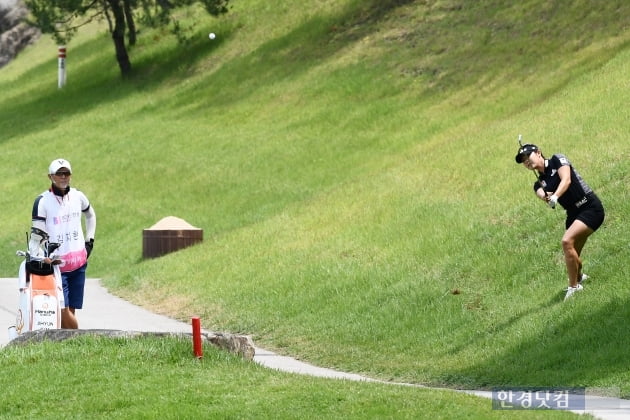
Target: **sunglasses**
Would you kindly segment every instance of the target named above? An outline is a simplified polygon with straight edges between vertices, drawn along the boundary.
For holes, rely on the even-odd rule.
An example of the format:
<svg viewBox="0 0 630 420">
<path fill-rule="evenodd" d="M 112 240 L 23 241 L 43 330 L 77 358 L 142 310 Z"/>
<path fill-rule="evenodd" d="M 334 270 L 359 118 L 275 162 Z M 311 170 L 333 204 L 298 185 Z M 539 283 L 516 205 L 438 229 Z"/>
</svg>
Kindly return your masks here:
<svg viewBox="0 0 630 420">
<path fill-rule="evenodd" d="M 71 174 L 71 172 L 65 171 L 60 171 L 62 172 L 57 172 L 56 171 L 55 176 L 62 177 L 69 177 Z"/>
</svg>

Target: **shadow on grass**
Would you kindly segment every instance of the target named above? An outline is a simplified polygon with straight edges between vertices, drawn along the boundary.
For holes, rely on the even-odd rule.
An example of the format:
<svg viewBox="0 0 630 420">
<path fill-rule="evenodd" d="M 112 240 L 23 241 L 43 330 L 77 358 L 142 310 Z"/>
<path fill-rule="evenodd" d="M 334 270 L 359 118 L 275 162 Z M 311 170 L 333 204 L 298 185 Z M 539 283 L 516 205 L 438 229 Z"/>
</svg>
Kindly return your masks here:
<svg viewBox="0 0 630 420">
<path fill-rule="evenodd" d="M 172 78 L 183 80 L 190 76 L 190 69 L 203 58 L 211 56 L 213 51 L 233 36 L 236 29 L 227 27 L 221 33 L 221 37 L 209 45 L 205 35 L 197 34 L 192 36 L 187 44 L 163 49 L 158 53 L 134 61 L 134 48 L 129 49 L 134 74 L 126 80 L 121 78 L 111 42 L 107 34 L 80 44 L 68 46 L 69 56 L 66 63 L 69 81 L 62 91 L 56 88 L 56 57 L 28 70 L 15 81 L 0 83 L 0 92 L 8 84 L 22 84 L 31 87 L 15 96 L 4 106 L 0 107 L 0 121 L 12 121 L 16 115 L 26 119 L 25 124 L 3 124 L 0 142 L 56 126 L 65 118 L 88 111 L 104 102 L 115 102 L 139 90 L 149 90 Z M 331 19 L 315 18 L 306 22 L 287 37 L 271 41 L 252 54 L 228 64 L 223 70 L 223 74 L 244 74 L 246 79 L 251 79 L 251 84 L 236 85 L 241 94 L 237 94 L 234 86 L 225 94 L 226 101 L 222 102 L 214 98 L 213 102 L 218 105 L 225 105 L 231 100 L 241 99 L 251 94 L 259 84 L 268 82 L 271 74 L 276 78 L 303 72 L 324 55 L 331 54 L 344 46 L 340 41 L 334 49 L 315 48 L 321 40 L 312 31 Z M 374 0 L 366 4 L 374 11 L 370 19 L 375 20 L 391 9 L 410 2 L 412 0 L 392 0 L 384 2 Z M 278 58 L 288 45 L 295 51 L 310 51 L 310 53 L 294 55 L 289 66 L 284 59 Z M 91 57 L 78 66 L 72 63 L 72 56 Z M 157 33 L 153 37 L 155 42 L 166 35 Z M 42 78 L 42 74 L 51 74 L 49 79 Z M 346 13 L 352 15 L 354 7 Z M 194 87 L 185 97 L 198 88 Z M 206 79 L 200 85 L 208 84 Z M 242 72 L 241 67 L 248 69 Z M 214 79 L 211 84 L 218 83 Z"/>
<path fill-rule="evenodd" d="M 62 90 L 57 87 L 57 61 L 56 57 L 31 68 L 20 76 L 16 81 L 0 83 L 0 91 L 13 93 L 9 87 L 5 89 L 4 84 L 20 84 L 28 88 L 4 100 L 0 109 L 0 141 L 5 141 L 13 137 L 22 137 L 31 133 L 49 129 L 62 124 L 63 120 L 89 110 L 103 102 L 115 101 L 127 95 L 128 91 L 120 88 L 125 83 L 115 78 L 116 72 L 109 70 L 110 64 L 104 64 L 105 57 L 109 58 L 104 51 L 104 46 L 110 47 L 110 43 L 101 36 L 91 41 L 69 46 L 69 55 L 67 61 L 67 84 Z M 88 57 L 79 64 L 71 62 L 73 57 Z M 112 48 L 111 66 L 115 66 L 115 61 Z M 17 119 L 21 124 L 10 124 Z"/>
<path fill-rule="evenodd" d="M 503 70 L 505 63 L 513 63 L 507 73 L 518 79 L 537 71 L 546 71 L 550 56 L 559 60 L 602 40 L 616 35 L 624 28 L 626 3 L 619 0 L 609 2 L 595 14 L 588 15 L 588 5 L 570 10 L 582 17 L 582 21 L 573 21 L 569 28 L 561 8 L 533 7 L 524 11 L 514 10 L 503 2 L 479 6 L 468 3 L 459 6 L 455 3 L 417 4 L 411 0 L 370 1 L 351 2 L 345 11 L 337 15 L 313 17 L 282 37 L 270 40 L 251 53 L 223 64 L 209 76 L 180 90 L 170 106 L 176 109 L 190 105 L 190 98 L 208 97 L 208 101 L 198 101 L 193 108 L 206 109 L 210 106 L 223 106 L 247 99 L 262 87 L 296 78 L 348 46 L 362 41 L 367 35 L 378 34 L 385 22 L 394 27 L 399 24 L 402 35 L 381 40 L 384 57 L 365 58 L 374 62 L 387 61 L 390 69 L 404 77 L 429 78 L 427 85 L 431 85 L 436 93 L 452 92 L 477 84 Z M 72 55 L 90 57 L 69 71 L 70 83 L 61 91 L 57 90 L 53 75 L 50 83 L 42 81 L 1 107 L 0 121 L 9 121 L 15 116 L 28 115 L 24 124 L 3 124 L 1 141 L 58 125 L 66 117 L 82 113 L 103 102 L 115 102 L 137 91 L 148 91 L 170 79 L 184 80 L 196 72 L 195 66 L 203 60 L 211 60 L 214 49 L 239 33 L 235 26 L 226 28 L 221 38 L 209 45 L 205 35 L 196 34 L 187 45 L 164 48 L 160 53 L 145 56 L 133 64 L 134 76 L 126 80 L 121 80 L 109 37 L 105 36 L 69 48 Z M 621 46 L 614 44 L 591 56 L 582 72 L 605 63 Z M 24 73 L 17 82 L 26 84 L 57 67 L 52 59 Z M 577 75 L 567 71 L 565 78 L 550 82 L 550 89 L 557 89 Z M 408 5 L 426 12 L 425 17 L 412 9 Z M 574 64 L 574 69 L 584 65 L 584 59 Z M 422 70 L 428 65 L 434 69 L 429 72 Z M 520 51 L 513 50 L 524 45 L 529 47 Z M 431 63 L 423 63 L 431 56 Z"/>
<path fill-rule="evenodd" d="M 351 62 L 337 70 L 340 83 L 346 83 L 366 68 L 372 68 L 376 74 L 371 82 L 364 86 L 364 90 L 396 88 L 378 76 L 385 72 L 411 83 L 420 80 L 426 95 L 443 97 L 463 89 L 488 84 L 495 80 L 523 80 L 535 73 L 552 73 L 540 93 L 540 100 L 556 92 L 576 77 L 603 65 L 625 46 L 620 44 L 599 49 L 576 62 L 575 54 L 604 39 L 616 36 L 624 24 L 618 13 L 619 8 L 629 8 L 616 2 L 603 10 L 590 24 L 587 19 L 579 24 L 590 31 L 588 35 L 572 26 L 568 27 L 560 10 L 553 11 L 532 9 L 531 16 L 521 16 L 502 2 L 485 6 L 417 5 L 426 9 L 427 17 L 421 19 L 408 9 L 398 11 L 414 1 L 392 1 L 384 3 L 370 1 L 360 5 L 354 4 L 340 15 L 315 17 L 283 36 L 270 40 L 251 53 L 224 64 L 212 74 L 212 84 L 204 80 L 190 86 L 187 93 L 180 95 L 181 100 L 174 102 L 175 108 L 191 105 L 184 99 L 198 92 L 205 92 L 208 100 L 197 103 L 196 110 L 206 110 L 210 107 L 221 107 L 245 100 L 262 88 L 297 78 L 345 48 L 358 47 L 367 39 L 379 47 L 382 55 L 373 57 L 367 54 L 357 63 Z M 557 73 L 557 67 L 572 62 L 561 75 Z M 398 23 L 400 35 L 390 34 Z M 187 107 L 186 112 L 194 111 L 195 107 Z"/>
<path fill-rule="evenodd" d="M 551 317 L 545 327 L 533 334 L 532 339 L 520 341 L 512 347 L 505 348 L 499 356 L 461 370 L 453 371 L 447 374 L 451 383 L 463 383 L 479 387 L 496 386 L 601 386 L 600 380 L 619 378 L 620 383 L 627 383 L 627 349 L 630 345 L 630 336 L 627 332 L 626 322 L 630 317 L 630 306 L 627 299 L 613 298 L 606 304 L 590 308 L 578 301 L 579 295 L 575 301 L 563 303 L 562 310 L 566 312 L 560 321 Z M 513 320 L 505 323 L 502 328 L 509 328 Z"/>
<path fill-rule="evenodd" d="M 532 316 L 538 315 L 542 312 L 559 304 L 563 303 L 565 292 L 560 290 L 557 294 L 551 296 L 549 300 L 540 305 L 531 307 L 525 311 L 516 313 L 505 321 L 491 328 L 494 334 L 501 334 L 508 331 L 519 322 Z M 447 354 L 455 355 L 466 349 L 487 338 L 488 332 L 486 331 L 480 331 L 468 340 L 460 344 L 449 349 Z"/>
</svg>

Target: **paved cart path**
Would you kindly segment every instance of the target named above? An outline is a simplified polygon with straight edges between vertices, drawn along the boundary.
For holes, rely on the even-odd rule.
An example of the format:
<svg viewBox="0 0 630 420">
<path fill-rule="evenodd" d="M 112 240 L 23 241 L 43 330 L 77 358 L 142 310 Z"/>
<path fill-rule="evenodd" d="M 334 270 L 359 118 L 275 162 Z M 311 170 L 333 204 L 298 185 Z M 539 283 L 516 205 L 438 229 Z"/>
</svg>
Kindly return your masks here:
<svg viewBox="0 0 630 420">
<path fill-rule="evenodd" d="M 110 329 L 128 331 L 167 332 L 178 332 L 189 333 L 193 331 L 190 324 L 178 321 L 132 304 L 111 294 L 103 287 L 99 279 L 88 279 L 86 283 L 85 300 L 86 308 L 77 311 L 80 327 L 84 329 Z M 329 378 L 371 382 L 381 382 L 360 375 L 332 370 L 315 366 L 256 347 L 255 362 L 270 368 L 293 373 Z M 17 278 L 0 278 L 0 348 L 8 343 L 8 327 L 14 325 L 18 301 Z M 630 400 L 613 399 L 588 396 L 586 400 L 586 410 L 574 411 L 578 413 L 589 413 L 603 420 L 613 420 L 630 419 Z M 486 398 L 493 398 L 490 391 L 460 391 Z M 415 386 L 408 384 L 391 384 L 402 386 Z"/>
</svg>

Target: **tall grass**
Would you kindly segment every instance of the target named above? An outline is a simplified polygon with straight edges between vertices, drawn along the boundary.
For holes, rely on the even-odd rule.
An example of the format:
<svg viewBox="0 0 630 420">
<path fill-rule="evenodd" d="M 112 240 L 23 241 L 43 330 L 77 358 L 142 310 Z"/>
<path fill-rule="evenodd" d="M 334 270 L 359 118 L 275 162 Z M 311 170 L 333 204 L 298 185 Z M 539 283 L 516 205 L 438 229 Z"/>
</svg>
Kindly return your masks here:
<svg viewBox="0 0 630 420">
<path fill-rule="evenodd" d="M 166 32 L 147 32 L 131 55 L 137 74 L 131 81 L 119 80 L 108 38 L 97 30 L 69 47 L 67 88 L 56 91 L 54 58 L 40 58 L 52 46 L 44 40 L 0 72 L 0 142 L 8 165 L 2 167 L 6 229 L 0 234 L 5 256 L 22 246 L 34 195 L 46 188 L 45 169 L 52 158 L 63 155 L 73 163 L 73 183 L 88 194 L 98 214 L 99 227 L 89 275 L 101 277 L 115 293 L 183 319 L 199 314 L 208 328 L 251 334 L 259 344 L 324 365 L 382 378 L 455 387 L 485 387 L 504 385 L 620 387 L 625 396 L 630 391 L 622 357 L 629 342 L 622 320 L 628 317 L 624 258 L 627 248 L 622 221 L 627 211 L 628 51 L 627 3 L 619 1 L 557 5 L 535 0 L 520 2 L 325 1 L 306 8 L 292 0 L 272 8 L 266 1 L 241 1 L 224 20 L 195 19 L 189 43 L 180 48 Z M 517 134 L 541 146 L 545 154 L 564 152 L 601 196 L 608 211 L 607 223 L 585 246 L 585 268 L 593 280 L 574 301 L 562 304 L 562 289 L 566 283 L 560 247 L 564 215 L 537 203 L 531 193 L 532 176 L 513 163 Z M 204 229 L 205 243 L 155 260 L 141 261 L 141 230 L 172 214 Z M 14 276 L 17 260 L 0 260 L 4 276 Z M 210 30 L 219 34 L 215 43 L 206 38 Z"/>
</svg>

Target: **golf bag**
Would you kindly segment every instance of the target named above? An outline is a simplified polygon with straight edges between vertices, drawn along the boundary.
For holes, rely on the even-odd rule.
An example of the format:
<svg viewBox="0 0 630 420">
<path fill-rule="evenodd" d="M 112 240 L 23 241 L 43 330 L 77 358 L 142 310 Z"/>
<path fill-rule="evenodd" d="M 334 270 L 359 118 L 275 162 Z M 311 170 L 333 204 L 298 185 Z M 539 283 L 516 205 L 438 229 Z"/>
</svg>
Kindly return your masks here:
<svg viewBox="0 0 630 420">
<path fill-rule="evenodd" d="M 18 275 L 19 305 L 16 319 L 15 332 L 19 335 L 25 332 L 46 329 L 61 329 L 61 310 L 64 306 L 64 297 L 59 266 L 61 261 L 53 254 L 60 244 L 44 242 L 44 256 L 32 257 L 28 252 L 18 251 L 17 255 L 25 257 L 25 260 L 21 262 Z"/>
</svg>

